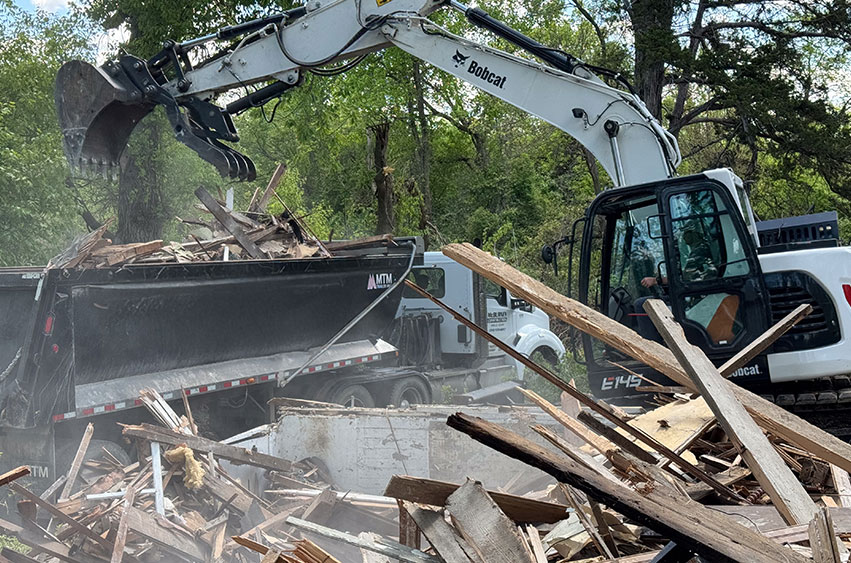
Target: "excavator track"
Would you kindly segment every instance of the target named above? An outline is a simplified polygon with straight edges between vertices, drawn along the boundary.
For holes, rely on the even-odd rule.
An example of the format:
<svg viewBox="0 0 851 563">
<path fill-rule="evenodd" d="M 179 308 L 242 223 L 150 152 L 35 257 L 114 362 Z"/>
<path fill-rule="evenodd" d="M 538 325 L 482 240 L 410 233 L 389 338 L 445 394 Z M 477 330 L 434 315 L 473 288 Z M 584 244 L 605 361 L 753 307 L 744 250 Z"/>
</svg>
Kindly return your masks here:
<svg viewBox="0 0 851 563">
<path fill-rule="evenodd" d="M 770 386 L 749 389 L 767 400 L 784 408 L 813 424 L 847 441 L 851 441 L 851 376 L 844 375 L 814 380 L 774 384 Z"/>
</svg>

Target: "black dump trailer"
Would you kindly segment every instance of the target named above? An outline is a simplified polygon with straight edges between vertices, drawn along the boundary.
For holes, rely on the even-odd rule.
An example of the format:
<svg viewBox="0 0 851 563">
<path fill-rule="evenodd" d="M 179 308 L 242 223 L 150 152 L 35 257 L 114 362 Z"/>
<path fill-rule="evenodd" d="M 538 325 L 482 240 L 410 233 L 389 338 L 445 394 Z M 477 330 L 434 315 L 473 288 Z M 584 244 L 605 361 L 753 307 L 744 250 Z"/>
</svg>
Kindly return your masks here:
<svg viewBox="0 0 851 563">
<path fill-rule="evenodd" d="M 392 283 L 407 275 L 412 264 L 422 263 L 421 241 L 397 239 L 399 244 L 361 248 L 326 258 L 126 265 L 112 268 L 72 269 L 0 268 L 0 467 L 2 471 L 21 464 L 31 465 L 34 489 L 47 488 L 69 466 L 87 422 L 96 422 L 91 451 L 109 450 L 120 458 L 133 449 L 122 440 L 117 422 L 132 423 L 150 419 L 138 398 L 141 389 L 154 388 L 168 400 L 181 400 L 181 394 L 190 395 L 195 418 L 211 437 L 224 437 L 268 420 L 267 401 L 275 395 L 279 382 L 303 367 L 299 380 L 322 380 L 321 375 L 333 368 L 371 366 L 395 361 L 396 349 L 381 339 L 391 327 L 403 292 Z M 318 357 L 319 353 L 339 331 L 368 308 L 366 314 Z M 308 394 L 316 389 L 302 383 L 292 387 Z M 377 297 L 388 291 L 376 306 Z"/>
</svg>

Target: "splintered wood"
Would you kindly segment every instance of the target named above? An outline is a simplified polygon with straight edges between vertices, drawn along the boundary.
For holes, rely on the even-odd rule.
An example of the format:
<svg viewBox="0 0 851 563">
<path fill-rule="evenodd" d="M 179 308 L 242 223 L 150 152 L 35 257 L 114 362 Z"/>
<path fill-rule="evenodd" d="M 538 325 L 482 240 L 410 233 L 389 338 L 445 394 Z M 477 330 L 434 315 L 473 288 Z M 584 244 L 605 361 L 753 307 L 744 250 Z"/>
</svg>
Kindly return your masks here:
<svg viewBox="0 0 851 563">
<path fill-rule="evenodd" d="M 165 242 L 161 240 L 116 244 L 108 238 L 112 219 L 94 231 L 76 238 L 68 248 L 49 262 L 48 268 L 69 269 L 108 268 L 131 264 L 165 263 L 174 262 L 180 263 L 223 260 L 226 248 L 230 259 L 300 259 L 317 255 L 330 256 L 329 248 L 317 238 L 306 224 L 289 209 L 275 191 L 286 170 L 286 165 L 279 165 L 263 193 L 257 192 L 244 213 L 230 210 L 203 188 L 198 188 L 195 193 L 200 202 L 198 211 L 213 216 L 196 219 L 184 219 L 177 217 L 178 221 L 192 228 L 184 242 Z M 380 237 L 370 237 L 367 246 L 383 242 L 392 245 L 392 240 L 387 234 Z M 334 242 L 336 249 L 358 248 L 359 241 Z M 274 196 L 283 209 L 273 213 L 266 210 Z"/>
</svg>

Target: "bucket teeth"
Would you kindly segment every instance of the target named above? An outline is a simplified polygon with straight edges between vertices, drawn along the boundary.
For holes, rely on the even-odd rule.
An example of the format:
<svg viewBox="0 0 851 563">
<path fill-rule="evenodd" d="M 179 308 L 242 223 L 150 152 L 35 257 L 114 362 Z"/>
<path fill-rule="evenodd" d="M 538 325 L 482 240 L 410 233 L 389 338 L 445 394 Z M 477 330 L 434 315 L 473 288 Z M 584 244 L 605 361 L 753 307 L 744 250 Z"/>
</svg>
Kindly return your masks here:
<svg viewBox="0 0 851 563">
<path fill-rule="evenodd" d="M 54 98 L 63 138 L 63 147 L 69 164 L 84 177 L 112 179 L 118 175 L 120 157 L 136 124 L 158 105 L 163 105 L 177 139 L 215 166 L 222 176 L 238 180 L 254 180 L 256 171 L 250 159 L 219 140 L 220 133 L 194 123 L 175 99 L 154 80 L 145 62 L 126 54 L 120 61 L 109 62 L 102 67 L 96 67 L 83 61 L 71 61 L 63 65 L 57 75 Z"/>
</svg>

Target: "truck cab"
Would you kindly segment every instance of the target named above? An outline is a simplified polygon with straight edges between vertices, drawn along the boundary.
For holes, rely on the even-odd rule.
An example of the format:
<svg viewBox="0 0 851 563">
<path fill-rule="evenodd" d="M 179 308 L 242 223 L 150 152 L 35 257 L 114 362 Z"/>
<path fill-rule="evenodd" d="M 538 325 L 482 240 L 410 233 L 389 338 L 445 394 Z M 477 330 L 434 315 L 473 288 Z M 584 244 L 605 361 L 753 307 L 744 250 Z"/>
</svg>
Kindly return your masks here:
<svg viewBox="0 0 851 563">
<path fill-rule="evenodd" d="M 409 279 L 453 308 L 461 312 L 494 335 L 527 356 L 537 355 L 554 364 L 564 354 L 565 348 L 559 338 L 549 330 L 549 318 L 547 314 L 521 299 L 515 297 L 506 289 L 475 274 L 469 269 L 438 252 L 425 252 L 422 266 L 413 267 Z M 421 297 L 410 289 L 405 289 L 396 318 L 404 325 L 416 321 L 434 326 L 430 329 L 439 338 L 432 338 L 432 362 L 448 368 L 463 366 L 470 367 L 481 366 L 483 370 L 493 369 L 502 375 L 491 377 L 498 382 L 500 378 L 523 379 L 524 367 L 493 346 L 486 343 L 429 300 Z M 419 358 L 411 358 L 412 363 L 421 363 Z M 404 342 L 399 351 L 404 352 Z"/>
</svg>

